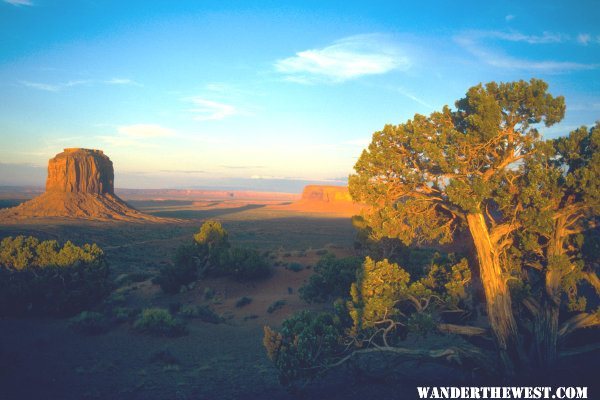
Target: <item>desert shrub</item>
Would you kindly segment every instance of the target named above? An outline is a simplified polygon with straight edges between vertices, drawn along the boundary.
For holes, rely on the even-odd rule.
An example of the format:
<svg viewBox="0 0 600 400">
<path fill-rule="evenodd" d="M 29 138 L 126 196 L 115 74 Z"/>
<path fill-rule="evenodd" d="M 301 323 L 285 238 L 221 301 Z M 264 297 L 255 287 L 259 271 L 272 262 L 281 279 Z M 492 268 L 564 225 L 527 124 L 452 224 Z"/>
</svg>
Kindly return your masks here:
<svg viewBox="0 0 600 400">
<path fill-rule="evenodd" d="M 119 323 L 125 322 L 130 320 L 135 314 L 135 310 L 130 309 L 125 307 L 115 307 L 112 311 L 112 317 L 114 322 Z"/>
<path fill-rule="evenodd" d="M 0 316 L 37 315 L 73 315 L 96 304 L 110 292 L 109 271 L 103 252 L 96 244 L 86 244 L 79 247 L 68 241 L 61 248 L 57 241 L 40 241 L 34 237 L 18 236 L 14 238 L 8 237 L 0 241 Z"/>
<path fill-rule="evenodd" d="M 252 298 L 244 296 L 245 297 L 243 297 L 236 301 L 235 306 L 235 307 L 240 308 L 245 306 L 251 303 L 252 302 Z"/>
<path fill-rule="evenodd" d="M 91 335 L 105 333 L 109 328 L 109 323 L 104 315 L 96 312 L 84 311 L 79 314 L 71 319 L 69 324 L 70 328 L 78 332 Z"/>
<path fill-rule="evenodd" d="M 300 297 L 308 303 L 322 303 L 335 298 L 340 297 L 344 298 L 348 296 L 350 286 L 355 279 L 357 270 L 361 264 L 361 260 L 356 257 L 350 257 L 338 259 L 332 254 L 326 254 L 317 264 L 314 268 L 315 273 L 310 277 L 308 282 L 299 289 Z"/>
<path fill-rule="evenodd" d="M 320 256 L 324 256 L 324 255 L 328 254 L 328 250 L 326 249 L 319 249 L 315 251 L 315 254 Z"/>
<path fill-rule="evenodd" d="M 181 287 L 196 280 L 198 276 L 198 272 L 200 265 L 200 258 L 201 252 L 198 245 L 193 244 L 189 245 L 181 245 L 176 251 L 172 264 L 168 264 L 162 267 L 158 276 L 152 282 L 159 284 L 164 292 L 169 293 L 178 293 Z"/>
<path fill-rule="evenodd" d="M 285 268 L 294 272 L 299 272 L 303 270 L 304 268 L 305 267 L 301 264 L 297 262 L 293 262 L 289 264 L 287 264 L 289 265 Z"/>
<path fill-rule="evenodd" d="M 222 275 L 226 275 L 238 280 L 247 280 L 263 278 L 271 274 L 271 267 L 265 258 L 257 251 L 253 249 L 237 248 L 232 248 L 221 258 L 220 262 L 219 271 Z"/>
<path fill-rule="evenodd" d="M 277 300 L 268 307 L 267 311 L 268 313 L 272 313 L 280 309 L 287 304 L 285 300 Z"/>
<path fill-rule="evenodd" d="M 180 315 L 186 318 L 190 318 L 199 319 L 204 322 L 217 324 L 223 322 L 223 318 L 216 313 L 212 308 L 206 305 L 190 305 L 186 306 L 183 306 L 179 312 Z"/>
<path fill-rule="evenodd" d="M 173 337 L 182 335 L 186 333 L 186 329 L 183 322 L 173 317 L 166 309 L 156 308 L 152 308 L 148 309 L 144 309 L 135 322 L 133 327 L 137 332 L 146 333 L 154 335 Z"/>
<path fill-rule="evenodd" d="M 204 300 L 210 300 L 214 299 L 216 294 L 214 289 L 209 287 L 205 287 L 204 289 L 203 296 Z"/>
<path fill-rule="evenodd" d="M 206 246 L 211 250 L 218 248 L 225 248 L 229 247 L 228 237 L 228 233 L 222 226 L 220 222 L 210 220 L 203 223 L 198 233 L 194 234 L 194 242 L 199 245 Z"/>
<path fill-rule="evenodd" d="M 201 227 L 198 233 L 194 234 L 192 243 L 182 245 L 178 248 L 174 256 L 172 264 L 165 265 L 153 282 L 160 285 L 165 293 L 178 293 L 182 287 L 202 277 L 209 276 L 229 276 L 237 280 L 254 279 L 269 276 L 270 268 L 267 257 L 255 250 L 238 248 L 231 248 L 228 239 L 228 234 L 218 221 L 206 221 Z"/>
<path fill-rule="evenodd" d="M 279 378 L 282 384 L 288 384 L 301 380 L 309 380 L 320 375 L 323 371 L 313 366 L 317 365 L 327 365 L 334 359 L 334 355 L 341 353 L 345 346 L 339 342 L 339 338 L 343 332 L 342 326 L 332 313 L 314 313 L 307 311 L 301 311 L 284 321 L 281 329 L 278 333 L 265 325 L 263 344 L 270 359 L 275 365 L 279 372 Z"/>
<path fill-rule="evenodd" d="M 119 287 L 141 282 L 148 280 L 152 275 L 148 273 L 144 272 L 133 272 L 135 273 L 123 274 L 119 275 L 115 280 L 115 284 Z"/>
</svg>

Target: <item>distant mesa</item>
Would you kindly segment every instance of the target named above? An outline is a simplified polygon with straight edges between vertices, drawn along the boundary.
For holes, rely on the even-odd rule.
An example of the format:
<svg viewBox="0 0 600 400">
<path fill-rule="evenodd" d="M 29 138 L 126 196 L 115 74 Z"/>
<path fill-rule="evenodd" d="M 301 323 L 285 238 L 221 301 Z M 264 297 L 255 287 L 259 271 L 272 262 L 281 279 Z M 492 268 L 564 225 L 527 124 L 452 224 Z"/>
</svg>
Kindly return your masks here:
<svg viewBox="0 0 600 400">
<path fill-rule="evenodd" d="M 316 185 L 307 185 L 304 189 L 300 200 L 291 204 L 287 208 L 300 211 L 313 212 L 319 212 L 334 213 L 348 215 L 358 214 L 363 206 L 354 202 L 349 192 L 348 187 L 344 186 Z"/>
<path fill-rule="evenodd" d="M 149 221 L 158 221 L 162 219 L 135 210 L 114 194 L 114 171 L 112 161 L 100 150 L 77 148 L 68 148 L 49 160 L 45 193 L 18 206 L 0 211 L 0 219 L 4 220 L 53 217 L 59 217 L 98 220 Z"/>
</svg>

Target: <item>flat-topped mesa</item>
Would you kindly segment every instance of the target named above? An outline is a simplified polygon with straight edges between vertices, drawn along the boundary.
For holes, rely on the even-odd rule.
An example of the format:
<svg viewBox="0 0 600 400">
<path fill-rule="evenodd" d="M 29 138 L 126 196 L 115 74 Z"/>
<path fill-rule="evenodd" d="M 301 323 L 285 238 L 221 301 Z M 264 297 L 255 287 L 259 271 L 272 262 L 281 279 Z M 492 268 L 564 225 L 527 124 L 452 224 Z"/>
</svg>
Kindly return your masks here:
<svg viewBox="0 0 600 400">
<path fill-rule="evenodd" d="M 308 185 L 304 188 L 301 200 L 330 203 L 345 202 L 353 202 L 347 186 L 335 186 L 313 185 Z"/>
<path fill-rule="evenodd" d="M 20 221 L 29 219 L 50 218 L 64 218 L 93 220 L 150 221 L 160 222 L 166 220 L 142 213 L 131 207 L 114 193 L 114 175 L 113 164 L 109 158 L 100 150 L 77 148 L 68 148 L 49 160 L 46 187 L 46 192 L 39 196 L 12 208 L 0 210 L 0 221 Z"/>
<path fill-rule="evenodd" d="M 67 148 L 49 161 L 48 168 L 48 175 L 46 183 L 46 192 L 53 192 L 86 193 L 101 195 L 104 194 L 114 194 L 114 171 L 112 161 L 101 150 L 78 148 Z"/>
</svg>

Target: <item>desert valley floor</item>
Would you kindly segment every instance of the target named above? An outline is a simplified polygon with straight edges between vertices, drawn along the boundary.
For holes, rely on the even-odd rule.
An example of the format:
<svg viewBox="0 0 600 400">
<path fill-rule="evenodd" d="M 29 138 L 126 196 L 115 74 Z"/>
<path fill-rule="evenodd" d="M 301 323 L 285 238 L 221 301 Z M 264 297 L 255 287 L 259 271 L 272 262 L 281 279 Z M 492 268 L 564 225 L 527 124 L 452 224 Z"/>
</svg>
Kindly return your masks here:
<svg viewBox="0 0 600 400">
<path fill-rule="evenodd" d="M 214 324 L 192 319 L 188 321 L 188 335 L 172 338 L 147 336 L 132 331 L 131 322 L 114 323 L 108 332 L 96 335 L 84 335 L 69 328 L 69 319 L 12 318 L 0 319 L 0 387 L 7 398 L 90 399 L 285 399 L 291 398 L 362 399 L 390 395 L 397 399 L 414 399 L 416 384 L 443 382 L 457 384 L 467 377 L 453 370 L 434 365 L 405 362 L 399 370 L 402 379 L 391 382 L 372 379 L 365 373 L 358 374 L 350 368 L 338 371 L 326 380 L 318 381 L 293 394 L 278 383 L 276 371 L 267 358 L 262 343 L 263 325 L 277 326 L 295 311 L 312 307 L 299 298 L 298 289 L 312 272 L 311 268 L 325 251 L 341 256 L 354 254 L 353 244 L 355 233 L 349 215 L 293 209 L 284 201 L 213 199 L 203 201 L 138 199 L 128 199 L 131 205 L 149 214 L 172 219 L 162 223 L 99 222 L 48 219 L 0 224 L 0 237 L 19 235 L 34 235 L 42 239 L 70 240 L 78 244 L 95 242 L 105 250 L 115 288 L 107 301 L 132 310 L 150 307 L 168 308 L 177 305 L 207 304 L 226 319 L 224 323 Z M 251 283 L 233 282 L 224 278 L 198 281 L 187 290 L 176 295 L 166 295 L 151 281 L 161 266 L 170 261 L 177 246 L 187 242 L 205 219 L 219 219 L 228 231 L 233 244 L 268 251 L 275 266 L 272 278 Z M 1 203 L 6 207 L 24 201 L 8 195 Z M 234 305 L 243 296 L 252 298 L 252 304 L 239 308 Z M 279 299 L 286 304 L 270 314 L 266 309 Z M 284 267 L 292 262 L 301 264 L 305 269 L 296 272 Z M 208 292 L 215 294 L 209 299 L 204 295 Z"/>
</svg>

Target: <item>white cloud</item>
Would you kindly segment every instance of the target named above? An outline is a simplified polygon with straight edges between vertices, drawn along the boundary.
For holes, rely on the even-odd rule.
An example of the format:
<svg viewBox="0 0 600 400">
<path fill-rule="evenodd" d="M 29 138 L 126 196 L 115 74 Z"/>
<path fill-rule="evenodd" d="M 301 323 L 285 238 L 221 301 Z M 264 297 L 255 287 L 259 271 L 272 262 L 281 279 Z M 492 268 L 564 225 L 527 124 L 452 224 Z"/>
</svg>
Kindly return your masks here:
<svg viewBox="0 0 600 400">
<path fill-rule="evenodd" d="M 410 62 L 407 56 L 402 54 L 399 48 L 391 43 L 387 36 L 378 34 L 352 36 L 339 40 L 324 48 L 307 50 L 299 52 L 294 56 L 279 60 L 275 64 L 275 69 L 286 76 L 287 80 L 298 83 L 311 83 L 322 80 L 333 82 L 341 82 L 367 75 L 383 74 L 396 69 L 407 70 L 410 66 Z"/>
<path fill-rule="evenodd" d="M 497 39 L 514 42 L 525 42 L 529 44 L 545 44 L 565 42 L 569 37 L 559 33 L 545 32 L 540 35 L 529 35 L 514 31 L 504 32 L 506 31 L 470 31 L 461 35 L 460 37 L 467 38 L 473 40 L 493 39 Z"/>
<path fill-rule="evenodd" d="M 20 81 L 21 84 L 27 87 L 39 90 L 54 92 L 58 92 L 64 89 L 76 86 L 89 84 L 93 82 L 90 80 L 73 80 L 64 83 L 52 84 L 36 82 L 26 81 Z"/>
<path fill-rule="evenodd" d="M 33 3 L 29 0 L 2 0 L 6 3 L 16 6 L 33 6 Z"/>
<path fill-rule="evenodd" d="M 577 42 L 583 45 L 589 45 L 587 44 L 591 41 L 591 37 L 590 34 L 579 34 L 577 37 Z"/>
<path fill-rule="evenodd" d="M 110 78 L 112 79 L 105 80 L 103 83 L 111 85 L 124 85 L 143 86 L 140 84 L 130 79 L 126 78 Z"/>
<path fill-rule="evenodd" d="M 117 131 L 121 134 L 129 138 L 146 138 L 169 137 L 176 135 L 173 130 L 154 124 L 134 124 L 132 125 L 125 125 L 117 127 Z"/>
<path fill-rule="evenodd" d="M 506 14 L 505 19 L 508 23 L 509 22 L 515 19 L 515 16 L 511 14 L 507 15 Z"/>
<path fill-rule="evenodd" d="M 559 61 L 549 60 L 537 61 L 518 58 L 503 54 L 486 48 L 477 41 L 481 36 L 466 34 L 454 38 L 457 43 L 484 63 L 499 68 L 521 70 L 544 73 L 565 73 L 570 71 L 595 69 L 599 66 L 595 64 L 586 64 L 568 61 Z M 540 41 L 531 41 L 528 43 L 543 43 Z"/>
<path fill-rule="evenodd" d="M 199 121 L 220 120 L 238 114 L 238 112 L 235 107 L 229 104 L 213 101 L 198 97 L 195 97 L 188 100 L 195 104 L 196 108 L 189 109 L 194 115 L 193 119 Z"/>
<path fill-rule="evenodd" d="M 111 79 L 102 81 L 98 80 L 92 80 L 88 79 L 80 80 L 72 80 L 62 83 L 51 83 L 53 84 L 46 83 L 27 81 L 20 81 L 21 84 L 27 87 L 39 90 L 49 91 L 54 92 L 58 92 L 63 90 L 69 88 L 82 85 L 105 84 L 112 85 L 125 85 L 142 86 L 142 85 L 130 79 L 120 78 L 111 78 Z"/>
<path fill-rule="evenodd" d="M 61 90 L 61 88 L 59 85 L 55 85 L 43 83 L 34 82 L 26 81 L 20 81 L 21 84 L 27 87 L 39 90 L 54 92 L 57 92 Z"/>
</svg>

